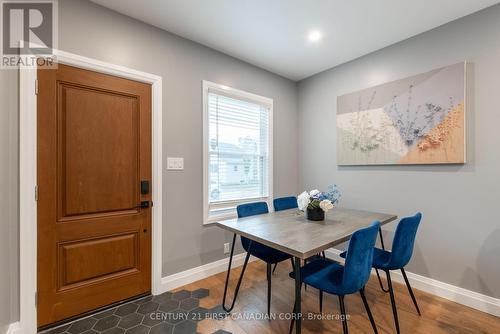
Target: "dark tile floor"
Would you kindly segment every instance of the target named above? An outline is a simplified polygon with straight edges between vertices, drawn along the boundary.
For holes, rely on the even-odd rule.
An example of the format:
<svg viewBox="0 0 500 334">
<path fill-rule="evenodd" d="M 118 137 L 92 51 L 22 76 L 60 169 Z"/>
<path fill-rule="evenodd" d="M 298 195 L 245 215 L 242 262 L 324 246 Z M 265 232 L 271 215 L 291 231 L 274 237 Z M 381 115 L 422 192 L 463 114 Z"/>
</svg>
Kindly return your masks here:
<svg viewBox="0 0 500 334">
<path fill-rule="evenodd" d="M 168 292 L 155 296 L 150 296 L 135 300 L 63 325 L 40 332 L 40 334 L 153 334 L 190 334 L 197 333 L 197 322 L 209 317 L 223 317 L 225 313 L 220 306 L 209 309 L 199 307 L 199 300 L 209 295 L 209 289 L 199 289 L 194 291 L 181 290 L 174 293 Z M 231 334 L 226 331 L 220 330 L 213 334 Z"/>
</svg>

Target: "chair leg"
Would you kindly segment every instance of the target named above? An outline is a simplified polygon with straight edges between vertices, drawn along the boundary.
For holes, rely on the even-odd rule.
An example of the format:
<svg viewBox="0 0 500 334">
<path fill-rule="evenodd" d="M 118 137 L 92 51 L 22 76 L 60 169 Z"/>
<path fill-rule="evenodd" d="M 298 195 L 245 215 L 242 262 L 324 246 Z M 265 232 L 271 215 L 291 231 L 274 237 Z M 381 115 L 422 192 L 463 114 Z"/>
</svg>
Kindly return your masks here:
<svg viewBox="0 0 500 334">
<path fill-rule="evenodd" d="M 319 290 L 319 312 L 322 313 L 323 307 L 323 291 L 321 290 Z"/>
<path fill-rule="evenodd" d="M 290 258 L 292 267 L 292 270 L 295 271 L 295 266 L 293 258 Z"/>
<path fill-rule="evenodd" d="M 386 273 L 388 284 L 390 296 L 392 308 L 394 319 L 396 330 L 396 331 L 398 334 L 400 333 L 399 322 L 397 313 L 397 309 L 395 301 L 393 288 L 389 270 L 386 270 Z"/>
<path fill-rule="evenodd" d="M 272 279 L 271 266 L 273 266 L 269 263 L 267 263 L 267 280 L 268 284 L 267 299 L 267 311 L 268 317 L 270 314 L 271 294 L 271 277 Z"/>
<path fill-rule="evenodd" d="M 249 260 L 250 254 L 250 250 L 252 245 L 252 241 L 250 241 L 249 247 L 247 252 L 241 273 L 234 293 L 233 300 L 230 307 L 227 307 L 225 304 L 228 285 L 230 274 L 231 267 L 235 244 L 236 234 L 234 234 L 228 267 L 224 291 L 222 303 L 222 307 L 225 311 L 229 313 L 234 307 L 238 294 L 244 273 L 246 269 Z"/>
<path fill-rule="evenodd" d="M 413 292 L 406 274 L 404 268 L 401 268 L 401 271 L 405 281 L 406 285 L 411 297 L 415 307 L 420 317 L 421 313 L 415 297 Z"/>
<path fill-rule="evenodd" d="M 380 277 L 378 269 L 375 268 L 376 273 L 378 280 L 380 286 L 382 291 L 386 293 L 390 291 L 389 290 L 384 288 L 383 284 Z"/>
<path fill-rule="evenodd" d="M 275 263 L 272 271 L 272 273 L 273 275 L 275 271 L 278 263 Z"/>
<path fill-rule="evenodd" d="M 373 316 L 369 307 L 369 305 L 366 299 L 366 297 L 364 293 L 364 288 L 363 288 L 359 291 L 364 305 L 365 309 L 367 312 L 370 322 L 375 334 L 378 334 L 378 332 Z"/>
<path fill-rule="evenodd" d="M 341 313 L 341 320 L 343 328 L 343 332 L 344 334 L 348 334 L 348 330 L 346 314 L 344 302 L 344 296 L 340 296 L 339 294 L 339 301 Z"/>
</svg>

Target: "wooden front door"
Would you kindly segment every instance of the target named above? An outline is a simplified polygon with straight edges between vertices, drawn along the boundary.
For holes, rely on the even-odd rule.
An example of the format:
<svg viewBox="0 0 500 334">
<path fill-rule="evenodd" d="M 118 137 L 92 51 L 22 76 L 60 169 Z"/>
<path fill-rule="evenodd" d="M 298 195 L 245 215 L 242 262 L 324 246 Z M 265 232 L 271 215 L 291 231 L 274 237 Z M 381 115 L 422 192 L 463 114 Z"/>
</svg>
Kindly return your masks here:
<svg viewBox="0 0 500 334">
<path fill-rule="evenodd" d="M 151 287 L 151 195 L 147 188 L 151 186 L 151 85 L 60 64 L 57 69 L 38 69 L 37 121 L 38 125 L 38 269 L 38 326 L 42 326 L 138 295 L 149 292 Z"/>
</svg>

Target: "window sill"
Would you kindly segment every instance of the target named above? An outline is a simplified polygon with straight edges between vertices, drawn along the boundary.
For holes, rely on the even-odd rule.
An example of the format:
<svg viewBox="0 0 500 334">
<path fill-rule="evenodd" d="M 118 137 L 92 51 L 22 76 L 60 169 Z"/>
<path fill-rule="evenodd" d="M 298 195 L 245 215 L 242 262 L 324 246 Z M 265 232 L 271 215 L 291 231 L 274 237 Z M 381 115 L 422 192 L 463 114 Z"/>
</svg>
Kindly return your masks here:
<svg viewBox="0 0 500 334">
<path fill-rule="evenodd" d="M 239 218 L 238 217 L 236 209 L 238 205 L 250 203 L 255 202 L 266 202 L 269 206 L 272 201 L 272 197 L 265 196 L 267 197 L 261 197 L 249 198 L 240 200 L 224 201 L 219 202 L 216 206 L 212 207 L 208 212 L 208 218 L 206 214 L 202 225 L 210 225 L 222 221 L 227 220 Z"/>
<path fill-rule="evenodd" d="M 216 223 L 220 221 L 232 219 L 236 219 L 238 217 L 237 216 L 236 212 L 232 212 L 230 213 L 223 214 L 217 215 L 215 215 L 208 217 L 205 218 L 203 225 L 211 225 Z"/>
</svg>

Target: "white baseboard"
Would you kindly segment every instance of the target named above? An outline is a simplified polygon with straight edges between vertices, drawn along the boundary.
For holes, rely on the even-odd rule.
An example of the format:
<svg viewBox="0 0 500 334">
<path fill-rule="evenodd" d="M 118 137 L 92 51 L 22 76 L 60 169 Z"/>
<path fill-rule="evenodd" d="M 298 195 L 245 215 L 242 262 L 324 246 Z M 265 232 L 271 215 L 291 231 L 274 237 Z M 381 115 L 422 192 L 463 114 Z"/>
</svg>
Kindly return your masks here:
<svg viewBox="0 0 500 334">
<path fill-rule="evenodd" d="M 407 276 L 410 283 L 413 288 L 441 297 L 449 300 L 475 309 L 499 317 L 500 315 L 500 299 L 489 296 L 459 287 L 433 279 L 406 271 Z M 341 259 L 338 255 L 342 252 L 333 248 L 326 251 L 328 257 L 338 260 Z M 390 273 L 394 281 L 404 284 L 404 279 L 400 271 L 395 271 Z M 372 274 L 375 274 L 374 269 Z"/>
<path fill-rule="evenodd" d="M 227 269 L 229 258 L 226 258 L 197 267 L 181 272 L 164 277 L 161 280 L 161 285 L 159 290 L 159 294 L 194 282 L 228 270 Z M 233 255 L 232 268 L 235 268 L 243 265 L 246 253 L 241 253 L 243 254 Z M 258 259 L 251 256 L 248 262 L 252 262 Z"/>
<path fill-rule="evenodd" d="M 20 327 L 20 323 L 19 322 L 15 322 L 10 324 L 7 329 L 6 334 L 14 334 L 18 332 L 19 332 Z"/>
</svg>

